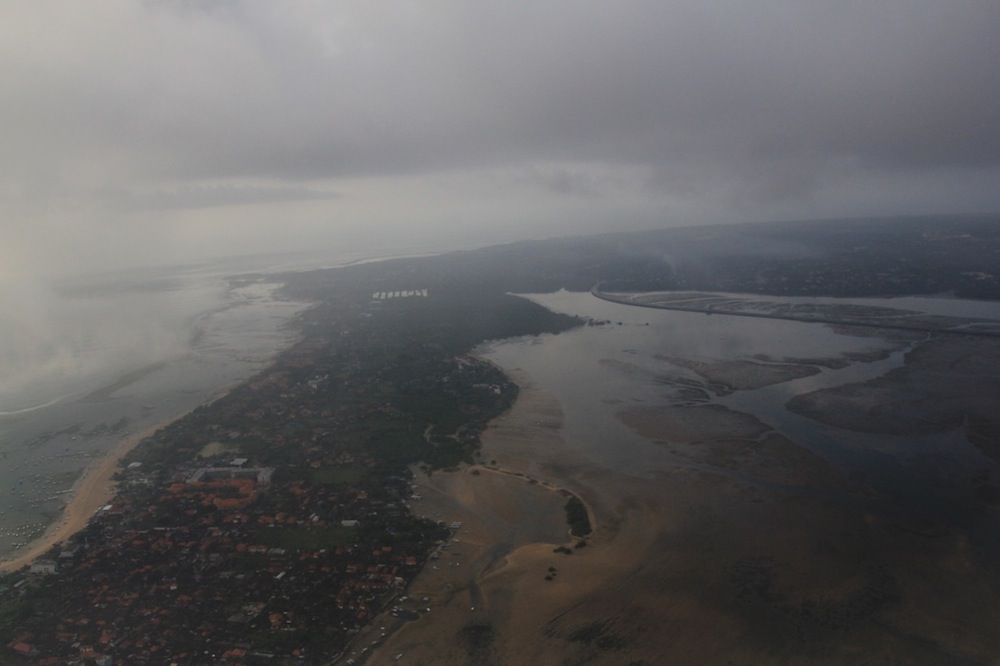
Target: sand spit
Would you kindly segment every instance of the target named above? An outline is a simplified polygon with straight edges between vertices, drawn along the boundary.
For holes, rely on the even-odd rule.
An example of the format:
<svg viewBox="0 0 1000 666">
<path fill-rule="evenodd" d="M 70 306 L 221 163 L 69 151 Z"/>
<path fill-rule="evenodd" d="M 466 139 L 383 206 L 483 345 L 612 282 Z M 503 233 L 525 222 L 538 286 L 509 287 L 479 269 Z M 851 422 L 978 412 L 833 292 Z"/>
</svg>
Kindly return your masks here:
<svg viewBox="0 0 1000 666">
<path fill-rule="evenodd" d="M 722 361 L 708 362 L 660 354 L 656 358 L 693 371 L 708 382 L 710 386 L 718 386 L 717 393 L 724 394 L 739 390 L 753 389 L 814 375 L 820 372 L 819 368 L 804 364 L 781 362 Z"/>
<path fill-rule="evenodd" d="M 851 303 L 792 303 L 777 299 L 771 300 L 749 294 L 729 294 L 702 292 L 685 292 L 607 293 L 594 288 L 591 292 L 596 298 L 632 306 L 700 313 L 783 320 L 890 331 L 948 334 L 964 336 L 1000 337 L 1000 329 L 996 320 L 933 315 L 914 311 Z"/>
</svg>

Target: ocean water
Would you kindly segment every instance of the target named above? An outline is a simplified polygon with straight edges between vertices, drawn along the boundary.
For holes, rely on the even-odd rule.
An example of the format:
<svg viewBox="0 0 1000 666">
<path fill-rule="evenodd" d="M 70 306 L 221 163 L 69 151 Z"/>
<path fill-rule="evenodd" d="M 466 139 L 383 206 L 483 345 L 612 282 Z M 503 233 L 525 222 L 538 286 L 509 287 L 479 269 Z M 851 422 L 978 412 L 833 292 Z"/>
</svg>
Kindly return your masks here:
<svg viewBox="0 0 1000 666">
<path fill-rule="evenodd" d="M 338 260 L 317 256 L 297 255 L 234 259 L 206 264 L 160 267 L 83 276 L 54 283 L 41 283 L 6 293 L 0 317 L 0 557 L 10 557 L 47 529 L 57 518 L 84 471 L 123 438 L 187 411 L 264 368 L 271 358 L 294 341 L 296 334 L 291 322 L 308 304 L 278 299 L 275 293 L 280 285 L 266 278 L 244 283 L 229 283 L 232 275 L 347 263 L 362 257 L 345 255 Z"/>
</svg>

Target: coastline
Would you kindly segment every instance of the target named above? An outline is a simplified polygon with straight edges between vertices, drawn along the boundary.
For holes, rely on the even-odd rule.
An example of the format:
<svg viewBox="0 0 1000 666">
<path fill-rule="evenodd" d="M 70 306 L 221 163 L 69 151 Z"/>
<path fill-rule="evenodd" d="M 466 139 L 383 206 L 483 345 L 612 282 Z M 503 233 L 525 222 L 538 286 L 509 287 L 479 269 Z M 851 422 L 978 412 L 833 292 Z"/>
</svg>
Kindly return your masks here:
<svg viewBox="0 0 1000 666">
<path fill-rule="evenodd" d="M 933 652 L 977 664 L 1000 652 L 994 632 L 998 611 L 970 524 L 947 523 L 934 506 L 904 506 L 849 466 L 831 462 L 800 421 L 787 423 L 753 403 L 779 404 L 773 397 L 726 401 L 735 393 L 794 382 L 786 393 L 814 397 L 809 421 L 822 422 L 825 413 L 873 422 L 866 409 L 880 405 L 879 419 L 895 425 L 911 414 L 921 423 L 958 404 L 980 409 L 983 423 L 993 424 L 992 341 L 931 340 L 902 358 L 905 367 L 881 376 L 865 366 L 900 355 L 897 341 L 826 346 L 810 333 L 798 354 L 797 336 L 755 331 L 744 350 L 715 317 L 691 330 L 631 321 L 581 332 L 608 342 L 572 348 L 570 334 L 557 339 L 569 361 L 532 338 L 519 354 L 493 354 L 492 370 L 427 354 L 429 371 L 385 372 L 415 348 L 404 323 L 431 321 L 436 339 L 451 340 L 445 324 L 466 316 L 480 300 L 502 314 L 506 303 L 487 292 L 443 293 L 448 299 L 365 308 L 367 279 L 355 308 L 353 282 L 346 280 L 303 325 L 306 342 L 204 419 L 185 420 L 144 445 L 160 443 L 179 466 L 231 434 L 234 448 L 246 432 L 251 454 L 263 445 L 274 466 L 294 467 L 267 503 L 240 516 L 213 510 L 214 490 L 191 489 L 152 507 L 148 514 L 118 524 L 98 508 L 119 491 L 116 507 L 131 493 L 111 480 L 135 445 L 182 414 L 127 437 L 103 439 L 102 454 L 77 476 L 62 515 L 0 571 L 58 554 L 63 540 L 81 528 L 78 563 L 6 593 L 40 648 L 58 647 L 66 660 L 77 659 L 78 645 L 109 645 L 129 663 L 174 655 L 209 654 L 224 642 L 267 653 L 278 643 L 289 662 L 450 666 L 544 663 L 609 665 L 662 663 L 846 663 L 860 656 L 917 662 Z M 415 475 L 375 476 L 380 457 L 408 432 L 419 445 L 444 443 L 451 412 L 408 428 L 407 400 L 416 388 L 480 412 L 481 445 L 468 465 L 408 464 Z M 946 454 L 930 460 L 921 442 L 903 442 L 903 453 L 874 449 L 874 454 L 956 488 L 988 529 L 996 514 L 997 469 L 951 468 L 952 440 Z M 564 491 L 585 502 L 594 533 L 581 541 L 568 535 Z M 798 381 L 854 365 L 856 385 Z M 339 642 L 320 657 L 298 649 L 320 633 Z M 567 386 L 552 378 L 576 362 L 596 365 Z M 504 400 L 452 400 L 480 393 L 454 390 L 453 377 Z M 448 529 L 414 531 L 407 509 Z M 184 631 L 188 644 L 174 644 L 165 630 L 200 626 L 212 631 Z M 63 625 L 70 596 L 82 602 L 71 614 L 89 621 Z M 244 594 L 251 613 L 231 616 L 235 593 Z M 584 411 L 614 420 L 615 429 L 577 417 Z M 857 455 L 868 443 L 833 432 Z M 415 273 L 399 270 L 390 279 L 406 287 Z M 134 576 L 121 576 L 133 562 L 149 563 Z M 858 386 L 835 396 L 817 387 Z M 135 429 L 175 410 L 164 406 Z M 259 577 L 231 582 L 246 567 Z M 259 444 L 247 431 L 260 420 Z M 357 516 L 373 519 L 356 532 Z"/>
<path fill-rule="evenodd" d="M 13 572 L 31 564 L 56 545 L 66 540 L 84 528 L 95 513 L 115 496 L 116 486 L 113 477 L 118 470 L 122 459 L 140 443 L 161 429 L 186 416 L 190 412 L 185 412 L 160 421 L 140 431 L 123 438 L 105 455 L 88 467 L 74 485 L 69 500 L 63 509 L 60 518 L 51 524 L 43 535 L 19 551 L 14 558 L 0 560 L 0 574 Z"/>
<path fill-rule="evenodd" d="M 266 297 L 231 298 L 208 309 L 198 310 L 206 302 L 197 299 L 191 311 L 201 317 L 214 316 L 233 311 L 240 312 L 239 318 L 214 324 L 213 334 L 235 336 L 246 334 L 243 325 L 248 313 L 264 323 L 250 328 L 253 346 L 242 350 L 235 363 L 216 352 L 222 346 L 201 351 L 192 337 L 191 352 L 143 364 L 102 385 L 65 394 L 45 402 L 15 409 L 0 416 L 17 416 L 52 406 L 64 401 L 96 405 L 119 397 L 120 392 L 150 375 L 171 366 L 175 359 L 189 360 L 197 355 L 219 373 L 195 387 L 204 377 L 197 377 L 192 386 L 185 385 L 177 392 L 184 395 L 176 405 L 147 415 L 143 404 L 142 414 L 126 413 L 127 409 L 139 410 L 138 403 L 109 418 L 108 423 L 120 417 L 135 420 L 130 426 L 138 430 L 108 437 L 101 448 L 88 451 L 85 455 L 89 458 L 68 473 L 77 475 L 68 490 L 60 490 L 61 505 L 49 504 L 44 513 L 31 514 L 39 528 L 23 547 L 0 552 L 0 576 L 16 571 L 33 563 L 54 546 L 65 541 L 84 528 L 97 511 L 115 496 L 117 487 L 112 478 L 119 469 L 121 460 L 142 441 L 201 407 L 214 403 L 274 364 L 279 357 L 303 339 L 303 334 L 295 322 L 302 313 L 316 304 L 310 301 L 290 298 L 278 293 L 285 283 L 274 281 L 265 285 L 267 292 Z M 187 400 L 189 394 L 195 394 L 194 403 Z M 231 286 L 219 293 L 227 293 L 235 289 Z M 94 422 L 97 429 L 107 425 Z"/>
<path fill-rule="evenodd" d="M 297 309 L 286 317 L 278 330 L 284 330 L 280 342 L 260 359 L 260 365 L 249 376 L 209 390 L 199 403 L 178 413 L 164 418 L 136 432 L 121 438 L 104 454 L 89 464 L 70 490 L 67 501 L 59 515 L 38 538 L 6 557 L 0 557 L 0 576 L 28 566 L 57 544 L 68 539 L 83 529 L 98 510 L 114 498 L 118 487 L 112 478 L 119 469 L 121 460 L 144 440 L 199 408 L 210 405 L 273 365 L 281 355 L 303 340 L 303 332 L 293 324 L 299 314 L 315 306 L 313 302 L 276 296 L 280 285 L 271 290 L 271 303 L 298 303 Z M 97 402 L 105 399 L 120 388 L 165 366 L 166 362 L 158 361 L 138 369 L 110 384 L 86 393 L 80 400 Z M 225 310 L 233 306 L 227 305 L 213 312 Z M 47 405 L 29 407 L 30 411 Z"/>
</svg>

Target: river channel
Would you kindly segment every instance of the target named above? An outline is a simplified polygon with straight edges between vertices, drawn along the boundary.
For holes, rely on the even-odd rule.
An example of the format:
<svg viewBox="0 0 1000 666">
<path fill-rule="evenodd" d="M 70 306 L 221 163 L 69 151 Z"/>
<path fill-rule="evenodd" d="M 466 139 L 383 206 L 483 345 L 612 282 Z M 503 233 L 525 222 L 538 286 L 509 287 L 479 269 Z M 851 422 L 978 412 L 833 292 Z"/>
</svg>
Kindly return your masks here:
<svg viewBox="0 0 1000 666">
<path fill-rule="evenodd" d="M 564 415 L 563 437 L 601 467 L 628 475 L 648 476 L 671 466 L 704 464 L 678 458 L 675 447 L 644 437 L 620 419 L 625 411 L 681 404 L 677 396 L 678 383 L 704 387 L 707 382 L 691 369 L 691 362 L 722 366 L 729 363 L 807 367 L 812 374 L 765 385 L 701 391 L 701 405 L 712 405 L 748 415 L 837 468 L 847 480 L 866 491 L 841 500 L 863 504 L 866 511 L 920 513 L 934 523 L 954 525 L 980 520 L 987 510 L 970 498 L 969 479 L 977 475 L 1000 479 L 1000 465 L 967 441 L 961 428 L 935 434 L 903 436 L 857 432 L 823 424 L 790 411 L 785 404 L 793 397 L 822 389 L 868 382 L 904 365 L 906 354 L 927 337 L 917 332 L 887 334 L 874 329 L 837 330 L 831 325 L 641 308 L 604 301 L 589 294 L 562 292 L 527 297 L 549 309 L 604 323 L 581 327 L 563 334 L 503 341 L 489 345 L 484 356 L 506 369 L 523 371 L 557 398 Z M 935 314 L 1000 319 L 996 304 L 940 298 L 910 298 L 850 301 Z M 719 468 L 706 470 L 719 475 L 741 475 L 739 469 Z M 804 486 L 791 492 L 813 492 Z"/>
</svg>

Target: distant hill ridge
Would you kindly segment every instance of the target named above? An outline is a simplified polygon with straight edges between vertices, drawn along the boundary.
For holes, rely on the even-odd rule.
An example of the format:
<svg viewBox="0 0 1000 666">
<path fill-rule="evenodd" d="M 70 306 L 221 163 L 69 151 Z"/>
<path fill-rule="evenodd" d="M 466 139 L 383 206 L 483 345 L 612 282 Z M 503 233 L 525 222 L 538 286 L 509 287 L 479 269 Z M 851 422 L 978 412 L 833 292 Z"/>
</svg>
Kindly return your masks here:
<svg viewBox="0 0 1000 666">
<path fill-rule="evenodd" d="M 546 292 L 560 289 L 587 290 L 600 283 L 604 289 L 621 291 L 684 290 L 725 291 L 779 295 L 860 297 L 950 293 L 961 298 L 1000 299 L 1000 215 L 986 216 L 941 216 L 789 221 L 689 227 L 518 242 L 433 257 L 412 258 L 334 269 L 339 280 L 348 275 L 366 278 L 365 287 L 397 289 L 416 284 L 440 292 L 475 291 Z M 330 283 L 332 271 L 318 271 L 289 278 L 294 292 L 303 296 Z"/>
</svg>

